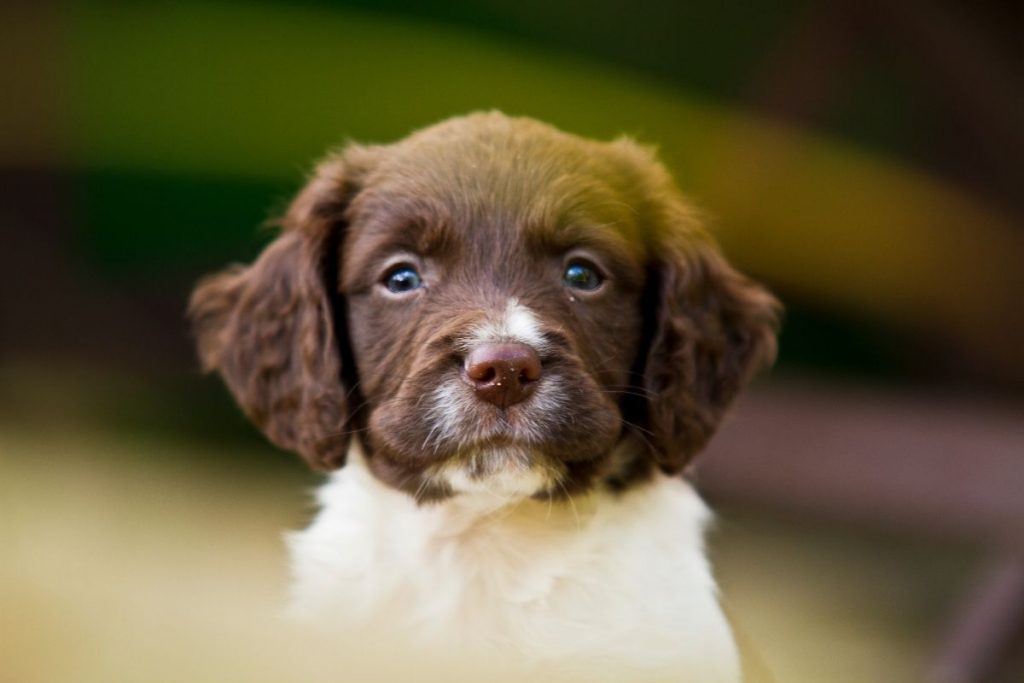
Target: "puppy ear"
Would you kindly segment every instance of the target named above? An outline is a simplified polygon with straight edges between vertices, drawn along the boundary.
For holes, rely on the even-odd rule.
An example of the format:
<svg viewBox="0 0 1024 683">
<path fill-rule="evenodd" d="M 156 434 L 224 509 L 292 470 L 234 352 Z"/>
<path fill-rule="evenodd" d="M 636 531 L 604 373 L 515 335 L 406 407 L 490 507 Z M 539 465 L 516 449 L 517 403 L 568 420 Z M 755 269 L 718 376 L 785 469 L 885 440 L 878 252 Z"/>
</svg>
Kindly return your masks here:
<svg viewBox="0 0 1024 683">
<path fill-rule="evenodd" d="M 347 354 L 341 298 L 336 293 L 345 207 L 356 190 L 348 164 L 339 156 L 323 163 L 293 202 L 282 222 L 282 234 L 248 267 L 237 266 L 202 280 L 193 292 L 188 309 L 204 371 L 218 371 L 247 416 L 278 446 L 299 453 L 316 469 L 332 469 L 344 464 L 351 421 L 341 359 Z"/>
<path fill-rule="evenodd" d="M 664 471 L 681 472 L 713 435 L 726 409 L 756 371 L 774 362 L 781 305 L 768 291 L 731 267 L 676 189 L 667 172 L 650 151 L 626 140 L 615 143 L 627 152 L 643 178 L 650 259 L 648 285 L 644 300 L 648 344 L 642 371 L 643 394 L 647 397 L 642 419 L 655 460 Z"/>
</svg>

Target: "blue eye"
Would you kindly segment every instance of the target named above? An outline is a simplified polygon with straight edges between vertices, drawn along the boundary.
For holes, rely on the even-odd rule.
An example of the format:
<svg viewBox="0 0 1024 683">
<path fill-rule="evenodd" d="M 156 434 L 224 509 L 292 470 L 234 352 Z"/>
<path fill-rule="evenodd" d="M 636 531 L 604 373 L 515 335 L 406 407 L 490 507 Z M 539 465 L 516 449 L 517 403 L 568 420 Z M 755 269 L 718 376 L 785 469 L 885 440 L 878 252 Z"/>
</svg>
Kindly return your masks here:
<svg viewBox="0 0 1024 683">
<path fill-rule="evenodd" d="M 569 264 L 566 268 L 563 275 L 563 283 L 568 287 L 583 291 L 593 291 L 597 289 L 601 286 L 603 279 L 595 268 L 585 263 L 577 262 Z"/>
<path fill-rule="evenodd" d="M 403 265 L 396 268 L 389 273 L 386 278 L 384 283 L 386 287 L 390 292 L 398 294 L 406 293 L 423 287 L 422 278 L 415 268 L 407 265 Z"/>
</svg>

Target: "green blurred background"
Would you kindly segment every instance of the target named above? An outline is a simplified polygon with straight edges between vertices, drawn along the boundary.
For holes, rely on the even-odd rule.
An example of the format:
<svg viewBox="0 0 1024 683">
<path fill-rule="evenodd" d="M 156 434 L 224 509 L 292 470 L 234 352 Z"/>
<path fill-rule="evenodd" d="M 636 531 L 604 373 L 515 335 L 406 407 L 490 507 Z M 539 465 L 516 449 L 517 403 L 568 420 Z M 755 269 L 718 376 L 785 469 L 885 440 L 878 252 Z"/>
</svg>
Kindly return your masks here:
<svg viewBox="0 0 1024 683">
<path fill-rule="evenodd" d="M 274 234 L 268 227 L 323 151 L 349 140 L 388 142 L 453 114 L 493 108 L 541 119 L 581 135 L 608 139 L 624 132 L 657 145 L 684 190 L 704 212 L 733 262 L 773 287 L 788 307 L 778 366 L 729 425 L 735 432 L 770 414 L 818 444 L 822 425 L 833 419 L 848 452 L 823 446 L 816 480 L 782 448 L 747 468 L 731 453 L 759 448 L 764 434 L 735 438 L 708 458 L 707 491 L 724 513 L 717 539 L 726 591 L 780 680 L 918 680 L 958 665 L 966 680 L 1011 680 L 1024 669 L 1005 655 L 1019 642 L 1019 611 L 996 614 L 1007 624 L 962 657 L 958 624 L 972 615 L 971 585 L 985 595 L 987 567 L 1023 547 L 1015 493 L 1024 483 L 1021 403 L 1024 374 L 1021 13 L 1018 3 L 999 1 L 671 2 L 321 1 L 300 2 L 25 2 L 0 8 L 0 230 L 0 450 L 7 577 L 0 596 L 0 640 L 18 649 L 0 657 L 16 680 L 109 680 L 128 654 L 115 646 L 127 632 L 139 666 L 167 660 L 174 648 L 138 624 L 159 610 L 181 575 L 143 566 L 129 572 L 132 596 L 99 578 L 151 527 L 118 526 L 136 518 L 171 536 L 173 566 L 231 584 L 242 571 L 266 604 L 275 603 L 284 562 L 276 531 L 306 519 L 301 489 L 316 480 L 249 429 L 217 381 L 200 378 L 182 315 L 189 290 L 200 274 L 253 257 Z M 246 610 L 226 599 L 215 617 L 173 613 L 180 644 L 191 644 Z M 183 668 L 161 667 L 166 680 L 191 679 L 183 672 L 234 672 L 229 661 L 208 652 Z M 81 643 L 63 668 L 37 650 L 53 638 Z M 88 624 L 127 599 L 114 635 L 93 631 Z M 259 558 L 243 567 L 211 567 L 219 553 Z M 842 488 L 860 462 L 871 464 L 873 478 Z M 890 492 L 873 516 L 867 504 L 878 481 Z M 763 466 L 805 491 L 793 501 Z M 77 562 L 97 576 L 87 587 L 70 580 Z M 179 494 L 145 495 L 166 474 Z M 71 537 L 86 540 L 73 562 L 62 552 Z M 957 499 L 966 475 L 979 495 Z M 815 588 L 814 575 L 839 577 Z M 1001 605 L 1024 600 L 1011 589 Z M 195 505 L 211 513 L 193 520 Z"/>
</svg>

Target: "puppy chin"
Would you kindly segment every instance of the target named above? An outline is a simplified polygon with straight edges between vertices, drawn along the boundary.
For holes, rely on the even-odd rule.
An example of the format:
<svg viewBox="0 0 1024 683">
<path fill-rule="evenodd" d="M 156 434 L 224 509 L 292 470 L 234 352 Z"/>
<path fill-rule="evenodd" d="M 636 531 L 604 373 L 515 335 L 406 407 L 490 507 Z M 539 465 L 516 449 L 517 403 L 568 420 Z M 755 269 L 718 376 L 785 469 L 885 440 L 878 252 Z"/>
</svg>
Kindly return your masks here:
<svg viewBox="0 0 1024 683">
<path fill-rule="evenodd" d="M 525 447 L 509 446 L 499 446 L 477 449 L 443 464 L 430 477 L 458 495 L 514 501 L 548 494 L 559 486 L 559 482 L 564 473 L 555 466 L 548 463 L 548 458 Z"/>
</svg>

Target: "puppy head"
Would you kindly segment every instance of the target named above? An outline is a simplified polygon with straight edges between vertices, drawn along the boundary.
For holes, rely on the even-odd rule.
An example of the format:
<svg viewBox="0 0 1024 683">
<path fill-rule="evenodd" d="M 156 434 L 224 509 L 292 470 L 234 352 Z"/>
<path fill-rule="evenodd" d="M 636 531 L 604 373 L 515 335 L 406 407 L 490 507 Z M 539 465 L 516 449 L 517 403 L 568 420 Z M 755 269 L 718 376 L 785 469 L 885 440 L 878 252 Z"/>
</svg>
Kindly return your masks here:
<svg viewBox="0 0 1024 683">
<path fill-rule="evenodd" d="M 376 477 L 423 500 L 482 490 L 510 497 L 569 495 L 600 480 L 625 480 L 656 467 L 677 473 L 708 440 L 727 405 L 754 370 L 774 357 L 777 304 L 768 293 L 733 270 L 698 224 L 652 153 L 627 140 L 603 144 L 576 138 L 539 123 L 490 113 L 449 120 L 387 147 L 350 147 L 326 160 L 286 213 L 281 236 L 248 268 L 230 270 L 200 283 L 190 305 L 204 367 L 218 370 L 247 414 L 277 445 L 299 452 L 315 467 L 329 469 L 343 465 L 349 435 L 359 433 Z"/>
</svg>

